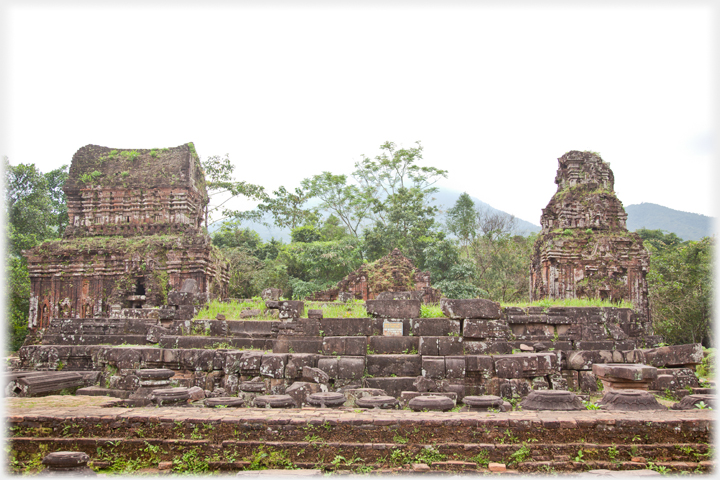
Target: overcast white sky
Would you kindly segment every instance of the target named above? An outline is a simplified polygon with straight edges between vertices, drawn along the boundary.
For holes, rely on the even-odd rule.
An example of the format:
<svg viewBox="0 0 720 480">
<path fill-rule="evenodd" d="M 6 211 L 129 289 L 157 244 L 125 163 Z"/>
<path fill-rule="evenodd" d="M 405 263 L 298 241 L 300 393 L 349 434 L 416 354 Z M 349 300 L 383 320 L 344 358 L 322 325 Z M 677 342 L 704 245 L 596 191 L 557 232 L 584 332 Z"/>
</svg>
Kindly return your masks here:
<svg viewBox="0 0 720 480">
<path fill-rule="evenodd" d="M 374 157 L 387 139 L 408 147 L 421 140 L 426 164 L 450 171 L 444 185 L 468 193 L 500 209 L 536 224 L 555 189 L 557 158 L 571 149 L 598 151 L 614 170 L 618 197 L 627 205 L 648 201 L 680 210 L 714 216 L 716 83 L 714 65 L 717 12 L 710 2 L 635 3 L 575 6 L 569 3 L 504 4 L 427 3 L 420 7 L 405 3 L 395 5 L 310 3 L 296 9 L 287 3 L 216 4 L 190 8 L 156 3 L 95 7 L 90 3 L 5 2 L 3 15 L 3 152 L 13 164 L 34 162 L 43 172 L 69 163 L 75 151 L 88 143 L 117 148 L 170 147 L 193 141 L 202 157 L 228 153 L 237 166 L 237 177 L 273 190 L 281 185 L 293 189 L 302 179 L 326 170 L 349 174 L 363 153 Z"/>
</svg>

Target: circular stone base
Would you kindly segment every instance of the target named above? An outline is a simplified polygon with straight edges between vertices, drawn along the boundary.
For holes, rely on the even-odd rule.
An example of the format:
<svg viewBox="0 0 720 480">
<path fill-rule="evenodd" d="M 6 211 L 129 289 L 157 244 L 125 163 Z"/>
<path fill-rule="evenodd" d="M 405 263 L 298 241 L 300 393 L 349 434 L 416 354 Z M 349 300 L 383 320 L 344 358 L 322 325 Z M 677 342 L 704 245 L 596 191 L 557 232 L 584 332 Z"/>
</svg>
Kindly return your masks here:
<svg viewBox="0 0 720 480">
<path fill-rule="evenodd" d="M 673 410 L 693 410 L 697 408 L 697 405 L 703 402 L 706 408 L 715 408 L 715 394 L 691 394 L 693 395 L 688 395 L 682 398 L 680 402 L 674 404 L 671 408 Z"/>
<path fill-rule="evenodd" d="M 313 406 L 325 408 L 330 407 L 336 407 L 341 406 L 345 403 L 346 399 L 345 395 L 341 393 L 337 392 L 320 392 L 311 394 L 307 398 L 307 403 Z"/>
<path fill-rule="evenodd" d="M 358 398 L 355 402 L 358 407 L 363 408 L 375 408 L 388 409 L 397 408 L 399 403 L 397 399 L 393 397 L 385 395 L 381 395 L 379 396 L 369 396 Z"/>
<path fill-rule="evenodd" d="M 557 390 L 536 390 L 530 392 L 528 396 L 519 405 L 526 410 L 540 410 L 565 411 L 586 410 L 582 403 L 581 399 L 575 394 L 569 391 Z"/>
<path fill-rule="evenodd" d="M 219 407 L 240 407 L 244 406 L 245 401 L 241 398 L 235 397 L 216 397 L 214 398 L 208 398 L 204 400 L 205 406 L 210 408 Z"/>
<path fill-rule="evenodd" d="M 462 402 L 466 405 L 474 409 L 486 409 L 491 408 L 500 410 L 502 409 L 504 400 L 500 397 L 491 395 L 484 395 L 482 396 L 467 396 L 462 399 Z"/>
<path fill-rule="evenodd" d="M 139 369 L 135 371 L 135 375 L 139 377 L 142 380 L 167 380 L 174 376 L 175 372 L 169 369 Z"/>
<path fill-rule="evenodd" d="M 151 401 L 160 405 L 171 405 L 187 403 L 190 397 L 188 389 L 184 387 L 177 387 L 175 388 L 159 389 L 153 390 L 150 396 Z"/>
<path fill-rule="evenodd" d="M 294 401 L 292 397 L 288 395 L 261 395 L 263 396 L 258 396 L 254 399 L 254 403 L 256 407 L 267 408 L 292 408 L 296 406 Z"/>
<path fill-rule="evenodd" d="M 433 410 L 446 411 L 454 408 L 455 404 L 453 400 L 447 397 L 438 395 L 422 395 L 414 398 L 409 401 L 408 405 L 411 409 L 416 411 L 429 410 Z"/>
<path fill-rule="evenodd" d="M 653 395 L 646 391 L 640 390 L 620 390 L 606 392 L 599 403 L 603 410 L 612 411 L 638 411 L 667 410 L 667 408 L 659 403 Z"/>
<path fill-rule="evenodd" d="M 265 391 L 265 384 L 261 382 L 241 382 L 239 385 L 239 390 L 245 392 L 261 393 Z"/>
</svg>

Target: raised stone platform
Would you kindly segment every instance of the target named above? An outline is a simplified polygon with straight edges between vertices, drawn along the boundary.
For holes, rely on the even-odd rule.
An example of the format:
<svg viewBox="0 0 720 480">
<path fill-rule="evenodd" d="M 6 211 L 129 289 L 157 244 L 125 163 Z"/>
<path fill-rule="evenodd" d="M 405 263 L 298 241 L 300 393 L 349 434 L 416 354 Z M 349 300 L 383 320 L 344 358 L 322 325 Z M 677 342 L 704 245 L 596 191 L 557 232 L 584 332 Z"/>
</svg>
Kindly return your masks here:
<svg viewBox="0 0 720 480">
<path fill-rule="evenodd" d="M 338 455 L 355 459 L 354 466 L 367 465 L 374 470 L 400 473 L 406 470 L 427 445 L 446 457 L 444 461 L 428 464 L 433 472 L 454 471 L 487 473 L 487 462 L 503 463 L 513 471 L 542 473 L 546 464 L 559 473 L 592 469 L 634 470 L 648 468 L 647 461 L 630 461 L 642 457 L 673 472 L 709 472 L 713 464 L 707 455 L 714 422 L 712 411 L 605 412 L 601 411 L 559 412 L 415 412 L 403 410 L 344 408 L 333 409 L 303 408 L 273 409 L 257 408 L 205 409 L 176 407 L 148 408 L 100 407 L 111 400 L 97 397 L 47 397 L 40 399 L 10 398 L 7 403 L 10 455 L 22 463 L 44 448 L 85 452 L 90 456 L 89 466 L 103 463 L 98 452 L 113 447 L 114 457 L 121 458 L 129 455 L 155 463 L 171 460 L 179 445 L 205 459 L 219 453 L 221 459 L 209 466 L 211 470 L 241 470 L 250 464 L 234 463 L 253 456 L 261 447 L 267 452 L 281 452 L 296 467 L 336 470 L 330 461 Z M 511 456 L 526 444 L 531 449 L 519 464 Z M 392 463 L 390 453 L 400 450 L 405 461 Z M 155 457 L 149 458 L 146 449 L 148 444 L 158 447 Z M 579 449 L 584 451 L 583 462 L 573 461 Z M 235 461 L 227 460 L 225 452 L 231 452 Z"/>
</svg>

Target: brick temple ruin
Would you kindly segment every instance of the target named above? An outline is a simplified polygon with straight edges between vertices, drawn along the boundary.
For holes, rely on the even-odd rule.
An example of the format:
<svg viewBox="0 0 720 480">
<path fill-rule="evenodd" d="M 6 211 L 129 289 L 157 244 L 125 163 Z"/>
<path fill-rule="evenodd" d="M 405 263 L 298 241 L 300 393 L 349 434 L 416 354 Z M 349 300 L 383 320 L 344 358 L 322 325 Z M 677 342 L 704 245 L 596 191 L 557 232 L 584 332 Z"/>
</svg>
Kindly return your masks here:
<svg viewBox="0 0 720 480">
<path fill-rule="evenodd" d="M 419 317 L 430 281 L 397 251 L 340 282 L 322 301 L 329 303 L 342 294 L 365 299 L 367 318 L 326 318 L 322 308 L 306 310 L 305 302 L 265 299 L 272 320 L 193 318 L 195 300 L 210 294 L 222 296 L 224 279 L 206 237 L 198 229 L 206 197 L 193 148 L 187 145 L 164 151 L 114 151 L 89 145 L 76 153 L 66 191 L 72 199 L 71 225 L 63 240 L 42 245 L 29 253 L 33 294 L 32 325 L 45 331 L 33 344 L 25 344 L 12 362 L 5 389 L 7 396 L 42 396 L 73 388 L 78 407 L 66 396 L 61 411 L 9 402 L 10 455 L 15 465 L 28 465 L 43 451 L 68 450 L 84 453 L 95 469 L 119 458 L 141 459 L 159 468 L 179 468 L 177 448 L 209 460 L 207 470 L 246 470 L 259 452 L 282 454 L 295 467 L 337 471 L 339 457 L 384 473 L 452 471 L 482 473 L 510 468 L 520 472 L 647 469 L 649 462 L 673 472 L 709 472 L 714 466 L 711 457 L 712 412 L 695 408 L 698 404 L 714 405 L 714 389 L 700 384 L 694 370 L 704 357 L 701 344 L 666 346 L 652 332 L 645 310 L 647 257 L 638 238 L 625 229 L 625 212 L 613 192 L 612 171 L 595 154 L 571 152 L 560 158 L 557 193 L 543 213 L 543 229 L 532 265 L 534 298 L 591 296 L 632 300 L 637 307 L 505 307 L 486 299 L 440 299 L 444 318 Z M 652 395 L 671 392 L 679 401 L 669 409 Z M 600 397 L 603 410 L 584 410 L 580 400 Z M 140 184 L 161 164 L 155 185 Z M 431 451 L 451 461 L 430 460 L 421 453 Z M 199 285 L 199 294 L 180 284 Z M 381 278 L 387 295 L 377 295 Z M 583 447 L 586 457 L 572 461 Z M 524 408 L 510 412 L 512 401 Z"/>
<path fill-rule="evenodd" d="M 356 299 L 363 300 L 370 300 L 378 298 L 392 298 L 394 294 L 404 292 L 406 297 L 413 297 L 421 300 L 425 303 L 437 303 L 441 296 L 439 290 L 431 287 L 430 272 L 422 271 L 415 267 L 411 260 L 404 256 L 396 247 L 392 252 L 374 262 L 363 265 L 340 281 L 332 288 L 314 293 L 310 299 L 318 301 L 328 301 Z"/>
<path fill-rule="evenodd" d="M 109 315 L 112 308 L 123 309 L 166 305 L 168 292 L 180 288 L 185 280 L 193 280 L 199 293 L 208 297 L 226 298 L 228 280 L 225 267 L 201 227 L 208 199 L 203 172 L 193 145 L 187 144 L 178 147 L 147 150 L 122 150 L 90 145 L 80 148 L 73 157 L 68 179 L 63 188 L 67 198 L 69 222 L 62 239 L 46 242 L 26 252 L 31 285 L 29 325 L 32 331 L 48 327 L 52 318 L 89 318 Z M 141 315 L 140 310 L 132 316 Z"/>
<path fill-rule="evenodd" d="M 614 192 L 614 175 L 609 165 L 593 152 L 570 151 L 558 159 L 558 168 L 555 182 L 559 187 L 540 217 L 542 230 L 535 244 L 531 267 L 531 300 L 577 298 L 599 298 L 617 302 L 624 300 L 631 302 L 642 316 L 645 322 L 649 322 L 648 288 L 645 276 L 649 266 L 649 255 L 637 233 L 629 232 L 626 226 L 627 214 Z"/>
</svg>

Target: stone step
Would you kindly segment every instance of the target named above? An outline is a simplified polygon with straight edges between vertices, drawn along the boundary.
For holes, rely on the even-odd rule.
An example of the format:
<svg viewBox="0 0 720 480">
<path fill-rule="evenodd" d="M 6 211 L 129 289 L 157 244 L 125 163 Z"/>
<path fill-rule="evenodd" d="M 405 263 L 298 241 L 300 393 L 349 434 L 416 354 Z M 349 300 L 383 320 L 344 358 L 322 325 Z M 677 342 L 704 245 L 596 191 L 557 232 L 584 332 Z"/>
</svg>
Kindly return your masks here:
<svg viewBox="0 0 720 480">
<path fill-rule="evenodd" d="M 227 337 L 201 336 L 186 336 L 164 335 L 159 338 L 159 346 L 163 348 L 174 349 L 215 349 L 228 348 L 245 349 L 272 350 L 273 346 L 273 340 L 264 338 L 249 338 Z"/>
<path fill-rule="evenodd" d="M 328 471 L 355 469 L 360 466 L 370 466 L 376 470 L 398 468 L 411 469 L 412 464 L 423 463 L 433 471 L 453 471 L 486 472 L 490 462 L 503 464 L 516 471 L 542 473 L 581 471 L 600 469 L 628 471 L 648 469 L 651 465 L 664 467 L 668 472 L 710 471 L 714 466 L 714 461 L 704 460 L 708 445 L 698 444 L 669 445 L 665 444 L 648 445 L 638 450 L 637 445 L 552 444 L 463 444 L 431 440 L 417 443 L 409 439 L 406 432 L 397 432 L 395 438 L 404 442 L 380 443 L 362 443 L 342 441 L 325 441 L 316 433 L 311 441 L 258 441 L 228 440 L 217 442 L 207 436 L 207 428 L 175 428 L 179 435 L 175 438 L 153 438 L 109 437 L 101 438 L 82 436 L 74 437 L 72 427 L 64 437 L 12 437 L 9 443 L 13 450 L 35 453 L 50 445 L 67 450 L 84 452 L 88 454 L 94 467 L 106 466 L 99 453 L 112 446 L 114 458 L 151 459 L 146 445 L 155 446 L 153 462 L 172 461 L 177 455 L 176 448 L 193 451 L 200 457 L 208 458 L 219 452 L 221 460 L 215 460 L 207 466 L 214 470 L 232 470 L 246 468 L 255 455 L 279 452 L 279 457 L 296 468 L 307 468 L 314 465 Z M 227 460 L 226 452 L 245 461 Z M 682 449 L 703 454 L 699 457 L 684 453 Z M 193 432 L 194 439 L 182 438 L 188 432 Z M 345 461 L 327 462 L 340 455 Z M 133 429 L 129 429 L 130 435 L 135 435 Z"/>
<path fill-rule="evenodd" d="M 75 393 L 75 395 L 100 396 L 107 396 L 111 397 L 124 399 L 128 399 L 133 391 L 117 389 L 113 389 L 96 386 L 88 386 L 90 387 L 79 388 Z"/>
<path fill-rule="evenodd" d="M 130 334 L 107 335 L 75 334 L 47 334 L 43 336 L 42 343 L 44 345 L 117 345 L 127 344 L 132 345 L 145 345 L 151 342 L 147 341 L 146 335 Z"/>
<path fill-rule="evenodd" d="M 77 387 L 81 387 L 87 385 L 87 380 L 85 376 L 78 372 L 54 372 L 49 371 L 41 373 L 43 375 L 30 375 L 19 377 L 14 383 L 11 390 L 14 395 L 27 397 L 47 394 Z M 95 378 L 99 372 L 90 372 L 96 374 Z"/>
</svg>

